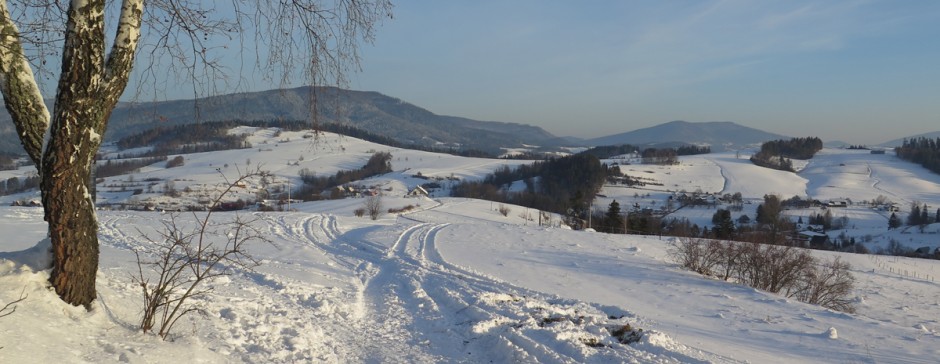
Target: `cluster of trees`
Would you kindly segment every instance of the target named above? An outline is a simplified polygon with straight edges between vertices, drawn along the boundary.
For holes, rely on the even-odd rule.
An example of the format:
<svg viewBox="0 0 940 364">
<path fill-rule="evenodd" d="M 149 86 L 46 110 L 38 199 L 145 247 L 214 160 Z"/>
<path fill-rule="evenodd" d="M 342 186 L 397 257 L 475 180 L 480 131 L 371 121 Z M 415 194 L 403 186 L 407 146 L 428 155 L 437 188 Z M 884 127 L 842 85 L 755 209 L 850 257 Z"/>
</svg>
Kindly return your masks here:
<svg viewBox="0 0 940 364">
<path fill-rule="evenodd" d="M 8 154 L 0 153 L 0 170 L 13 170 L 18 168 L 15 158 L 15 156 Z"/>
<path fill-rule="evenodd" d="M 694 155 L 707 154 L 711 153 L 710 146 L 702 146 L 688 145 L 686 146 L 682 146 L 675 148 L 676 151 L 679 156 Z"/>
<path fill-rule="evenodd" d="M 129 173 L 143 167 L 159 162 L 168 160 L 165 155 L 163 156 L 157 156 L 137 158 L 122 160 L 107 160 L 103 163 L 97 164 L 94 171 L 94 176 L 97 178 L 102 178 L 115 176 Z"/>
<path fill-rule="evenodd" d="M 675 149 L 665 148 L 661 149 L 653 148 L 647 148 L 642 151 L 641 154 L 642 163 L 647 164 L 672 165 L 678 163 L 678 154 Z"/>
<path fill-rule="evenodd" d="M 515 204 L 541 210 L 564 214 L 578 221 L 571 221 L 578 227 L 582 226 L 581 220 L 587 219 L 588 209 L 596 194 L 608 176 L 619 175 L 619 169 L 609 167 L 593 155 L 579 154 L 558 158 L 553 158 L 527 165 L 523 165 L 516 168 L 501 167 L 480 181 L 466 181 L 453 186 L 452 196 L 484 199 L 499 202 Z M 526 188 L 521 191 L 510 192 L 505 188 L 516 181 L 524 181 Z"/>
<path fill-rule="evenodd" d="M 0 179 L 0 195 L 8 195 L 27 191 L 38 187 L 41 179 L 37 176 L 29 176 L 21 178 L 17 177 L 12 177 L 6 180 Z"/>
<path fill-rule="evenodd" d="M 900 147 L 896 148 L 896 154 L 901 158 L 921 165 L 935 173 L 940 174 L 940 138 L 932 139 L 921 137 L 922 138 L 905 139 Z"/>
<path fill-rule="evenodd" d="M 940 222 L 940 208 L 937 209 L 937 212 L 932 219 L 929 215 L 929 210 L 926 204 L 921 205 L 921 203 L 914 201 L 911 205 L 911 212 L 908 216 L 907 225 L 916 226 L 926 225 L 931 223 Z"/>
<path fill-rule="evenodd" d="M 592 155 L 600 159 L 609 159 L 616 156 L 635 153 L 639 153 L 642 159 L 642 163 L 649 164 L 676 164 L 678 156 L 704 154 L 711 153 L 710 146 L 697 146 L 691 145 L 674 148 L 652 148 L 640 149 L 639 147 L 627 144 L 613 146 L 600 146 L 591 148 L 578 154 Z"/>
<path fill-rule="evenodd" d="M 173 168 L 183 166 L 185 162 L 184 158 L 181 154 L 167 161 L 165 168 Z"/>
<path fill-rule="evenodd" d="M 495 154 L 490 153 L 483 151 L 471 149 L 440 148 L 417 144 L 409 143 L 403 143 L 391 138 L 371 133 L 348 124 L 332 123 L 319 124 L 317 130 L 320 131 L 330 132 L 360 139 L 367 141 L 392 147 L 455 155 L 467 157 L 490 158 L 496 158 Z M 308 122 L 306 129 L 311 127 Z"/>
<path fill-rule="evenodd" d="M 615 200 L 608 205 L 608 210 L 601 212 L 593 212 L 591 218 L 586 222 L 585 228 L 589 227 L 597 231 L 606 233 L 619 234 L 658 235 L 669 230 L 668 223 L 663 221 L 661 215 L 654 214 L 652 211 L 633 208 L 633 211 L 627 211 L 621 208 L 620 203 Z"/>
<path fill-rule="evenodd" d="M 833 218 L 830 210 L 827 209 L 825 214 L 819 214 L 811 215 L 808 222 L 809 224 L 822 226 L 824 230 L 831 230 L 833 226 Z"/>
<path fill-rule="evenodd" d="M 245 136 L 228 134 L 228 129 L 238 125 L 233 122 L 217 122 L 215 123 L 201 123 L 154 128 L 143 132 L 120 139 L 117 144 L 120 148 L 125 149 L 143 146 L 153 146 L 151 150 L 139 156 L 165 156 L 171 154 L 184 154 L 234 149 L 251 148 L 250 144 L 245 140 Z"/>
<path fill-rule="evenodd" d="M 756 165 L 764 167 L 788 171 L 794 171 L 791 159 L 801 159 L 803 160 L 812 158 L 823 146 L 822 140 L 817 137 L 806 137 L 804 138 L 793 138 L 789 140 L 776 140 L 763 143 L 760 151 L 751 157 L 751 161 Z"/>
<path fill-rule="evenodd" d="M 762 290 L 835 310 L 851 313 L 855 311 L 853 294 L 854 281 L 849 264 L 836 258 L 830 261 L 822 262 L 812 256 L 804 249 L 786 246 L 699 239 L 681 239 L 670 248 L 672 258 L 685 268 L 700 274 L 719 278 L 723 280 L 738 282 Z"/>
<path fill-rule="evenodd" d="M 605 146 L 599 146 L 588 149 L 579 153 L 579 154 L 592 155 L 600 159 L 608 159 L 617 156 L 639 152 L 640 148 L 629 144 L 621 144 L 623 145 Z"/>
<path fill-rule="evenodd" d="M 307 168 L 300 170 L 300 177 L 304 183 L 295 194 L 298 198 L 305 200 L 317 200 L 322 198 L 322 192 L 330 188 L 338 186 L 354 181 L 361 180 L 366 178 L 391 172 L 391 161 L 392 155 L 387 152 L 376 152 L 371 156 L 367 162 L 362 168 L 355 170 L 342 170 L 331 176 L 318 176 Z"/>
</svg>

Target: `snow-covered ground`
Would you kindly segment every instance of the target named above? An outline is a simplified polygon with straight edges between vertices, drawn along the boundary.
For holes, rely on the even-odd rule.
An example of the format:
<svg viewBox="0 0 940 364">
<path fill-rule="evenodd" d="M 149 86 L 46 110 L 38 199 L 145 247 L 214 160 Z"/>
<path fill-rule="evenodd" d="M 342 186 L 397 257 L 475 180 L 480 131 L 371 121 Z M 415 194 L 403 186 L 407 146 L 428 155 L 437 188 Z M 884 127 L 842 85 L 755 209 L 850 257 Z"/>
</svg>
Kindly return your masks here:
<svg viewBox="0 0 940 364">
<path fill-rule="evenodd" d="M 212 283 L 213 295 L 200 302 L 206 314 L 187 317 L 167 342 L 135 330 L 141 308 L 139 287 L 129 278 L 136 272 L 133 250 L 146 251 L 148 244 L 139 235 L 153 233 L 166 213 L 105 211 L 100 214 L 102 254 L 98 278 L 99 296 L 91 312 L 62 304 L 46 286 L 47 272 L 36 268 L 35 252 L 19 252 L 42 238 L 40 208 L 0 207 L 0 232 L 7 236 L 0 252 L 0 302 L 8 302 L 25 292 L 28 296 L 11 316 L 0 319 L 0 354 L 6 362 L 471 362 L 676 362 L 811 362 L 928 363 L 940 355 L 940 288 L 932 276 L 940 271 L 937 261 L 839 254 L 854 265 L 858 314 L 842 314 L 730 283 L 704 278 L 678 268 L 667 256 L 669 240 L 584 232 L 537 226 L 513 214 L 503 217 L 484 200 L 446 199 L 420 201 L 423 210 L 400 216 L 387 215 L 376 221 L 351 216 L 360 202 L 355 199 L 300 204 L 297 212 L 250 213 L 273 243 L 252 246 L 252 253 L 264 263 L 253 272 L 241 271 Z M 641 341 L 628 345 L 620 344 L 608 330 L 627 324 L 644 331 Z M 232 217 L 232 213 L 216 214 L 220 223 Z M 606 347 L 588 347 L 591 338 Z"/>
<path fill-rule="evenodd" d="M 720 153 L 682 157 L 678 165 L 659 166 L 653 165 L 621 165 L 621 171 L 646 183 L 643 187 L 628 187 L 620 185 L 605 186 L 601 192 L 603 196 L 595 201 L 594 211 L 605 211 L 611 201 L 616 200 L 627 210 L 638 204 L 641 208 L 662 209 L 670 196 L 683 192 L 688 193 L 699 192 L 719 195 L 741 193 L 746 203 L 741 210 L 732 212 L 733 219 L 746 214 L 753 220 L 757 206 L 766 194 L 775 194 L 785 199 L 795 196 L 827 202 L 837 200 L 850 202 L 847 207 L 831 208 L 833 219 L 847 219 L 846 228 L 829 232 L 831 238 L 844 234 L 866 244 L 873 251 L 885 248 L 893 240 L 910 249 L 928 247 L 932 250 L 940 247 L 940 224 L 933 224 L 923 227 L 904 227 L 893 230 L 887 230 L 888 219 L 892 212 L 867 204 L 881 196 L 901 209 L 897 213 L 902 221 L 906 219 L 912 203 L 927 204 L 929 216 L 933 219 L 940 202 L 940 176 L 918 165 L 901 160 L 892 154 L 872 154 L 866 150 L 824 149 L 808 162 L 795 163 L 802 167 L 797 174 L 759 167 L 750 163 L 747 155 L 732 153 Z M 685 218 L 701 226 L 710 226 L 712 216 L 717 208 L 728 208 L 719 204 L 714 207 L 687 207 L 670 213 L 668 217 Z M 801 218 L 807 223 L 810 216 L 827 213 L 824 208 L 789 210 L 785 212 L 795 221 Z"/>
<path fill-rule="evenodd" d="M 99 296 L 90 312 L 63 304 L 47 287 L 40 242 L 46 234 L 41 208 L 7 207 L 11 201 L 38 196 L 33 192 L 0 199 L 0 306 L 26 295 L 11 315 L 0 318 L 0 362 L 208 362 L 475 362 L 806 363 L 933 363 L 940 352 L 940 264 L 934 260 L 813 251 L 819 257 L 837 255 L 853 265 L 857 314 L 839 313 L 683 271 L 667 255 L 670 239 L 581 232 L 558 227 L 559 216 L 552 216 L 551 227 L 538 225 L 538 213 L 519 206 L 502 206 L 486 201 L 442 197 L 452 179 L 478 179 L 500 166 L 528 162 L 469 158 L 391 148 L 329 133 L 305 140 L 304 134 L 243 127 L 232 132 L 250 133 L 251 149 L 185 155 L 185 165 L 171 169 L 159 162 L 132 174 L 107 178 L 98 188 L 99 203 L 151 200 L 164 205 L 174 201 L 161 193 L 167 181 L 194 192 L 181 198 L 197 202 L 200 193 L 211 195 L 223 182 L 220 172 L 230 178 L 251 165 L 274 173 L 269 185 L 297 185 L 303 167 L 320 175 L 358 168 L 376 151 L 391 151 L 394 172 L 360 182 L 382 190 L 384 208 L 417 207 L 402 215 L 386 214 L 376 221 L 354 217 L 354 210 L 363 206 L 362 198 L 294 204 L 290 212 L 244 212 L 272 243 L 252 245 L 251 252 L 263 263 L 253 271 L 235 270 L 231 276 L 210 282 L 214 294 L 198 302 L 204 312 L 182 319 L 168 341 L 137 331 L 142 297 L 131 276 L 137 273 L 134 251 L 151 254 L 153 239 L 169 215 L 161 212 L 99 211 L 101 255 L 98 277 Z M 722 194 L 740 192 L 748 203 L 735 216 L 750 214 L 764 194 L 861 201 L 883 196 L 902 207 L 902 219 L 912 200 L 940 207 L 940 177 L 894 156 L 827 148 L 794 174 L 752 166 L 744 156 L 726 153 L 684 157 L 674 166 L 623 165 L 620 170 L 649 184 L 640 188 L 606 186 L 594 207 L 602 210 L 614 198 L 624 206 L 662 207 L 676 191 Z M 909 247 L 940 246 L 936 238 L 940 224 L 886 231 L 888 213 L 860 204 L 832 210 L 834 218 L 847 218 L 846 234 L 867 238 L 872 249 L 893 239 Z M 439 178 L 446 188 L 430 198 L 404 198 L 405 192 L 429 180 Z M 672 215 L 709 225 L 713 208 L 683 208 Z M 610 333 L 628 324 L 644 331 L 639 343 L 623 344 Z M 823 212 L 819 208 L 787 211 L 795 218 Z M 0 172 L 0 178 L 29 175 L 29 168 Z M 261 186 L 252 183 L 238 193 L 248 197 Z M 216 213 L 216 222 L 228 222 L 236 213 Z M 504 217 L 497 208 L 511 209 Z"/>
</svg>

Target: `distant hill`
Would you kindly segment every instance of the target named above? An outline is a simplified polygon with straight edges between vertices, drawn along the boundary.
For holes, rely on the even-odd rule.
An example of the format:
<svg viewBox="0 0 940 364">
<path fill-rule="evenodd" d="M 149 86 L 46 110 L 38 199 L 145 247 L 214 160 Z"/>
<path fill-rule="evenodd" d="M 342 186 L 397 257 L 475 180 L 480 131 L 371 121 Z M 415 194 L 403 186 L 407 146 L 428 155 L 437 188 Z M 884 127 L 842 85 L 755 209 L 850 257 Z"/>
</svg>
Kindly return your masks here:
<svg viewBox="0 0 940 364">
<path fill-rule="evenodd" d="M 439 115 L 399 99 L 376 92 L 356 91 L 322 87 L 302 87 L 298 88 L 223 95 L 194 100 L 180 100 L 144 103 L 120 103 L 112 113 L 105 139 L 111 141 L 158 126 L 182 125 L 204 121 L 243 120 L 312 120 L 313 110 L 318 112 L 319 122 L 348 124 L 371 133 L 389 137 L 404 143 L 464 149 L 474 149 L 498 153 L 502 147 L 515 148 L 523 145 L 556 146 L 565 141 L 538 127 L 508 122 L 481 121 L 458 117 Z M 0 113 L 0 150 L 22 151 L 9 116 L 4 108 Z"/>
<path fill-rule="evenodd" d="M 702 145 L 711 146 L 712 151 L 724 151 L 737 149 L 748 146 L 758 145 L 765 141 L 779 139 L 788 139 L 789 137 L 739 125 L 732 122 L 697 122 L 673 121 L 651 127 L 614 135 L 587 140 L 585 143 L 596 146 L 607 145 L 630 144 L 640 146 L 651 144 L 663 144 L 668 143 Z"/>
<path fill-rule="evenodd" d="M 883 147 L 897 147 L 901 145 L 905 139 L 911 139 L 924 137 L 930 139 L 940 138 L 940 131 L 931 132 L 915 135 L 904 138 L 900 138 L 879 144 L 878 146 Z"/>
</svg>

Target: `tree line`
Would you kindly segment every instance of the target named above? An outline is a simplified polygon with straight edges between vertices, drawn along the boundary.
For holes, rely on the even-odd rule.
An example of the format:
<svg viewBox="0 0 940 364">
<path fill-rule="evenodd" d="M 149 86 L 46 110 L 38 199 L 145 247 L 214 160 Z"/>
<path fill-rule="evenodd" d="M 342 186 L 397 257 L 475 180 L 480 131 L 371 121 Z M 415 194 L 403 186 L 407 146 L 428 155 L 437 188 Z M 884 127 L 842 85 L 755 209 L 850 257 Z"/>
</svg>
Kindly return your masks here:
<svg viewBox="0 0 940 364">
<path fill-rule="evenodd" d="M 243 136 L 227 134 L 229 129 L 239 126 L 266 128 L 277 128 L 283 131 L 298 131 L 313 130 L 313 132 L 331 132 L 391 147 L 470 157 L 496 158 L 496 155 L 477 150 L 467 149 L 438 148 L 415 144 L 403 143 L 388 137 L 372 133 L 348 124 L 332 123 L 321 123 L 313 126 L 308 120 L 225 120 L 167 127 L 158 127 L 121 139 L 116 143 L 123 149 L 153 145 L 154 151 L 146 153 L 146 156 L 157 155 L 180 154 L 231 149 L 250 148 L 250 144 L 245 141 Z M 305 137 L 316 137 L 314 133 Z"/>
<path fill-rule="evenodd" d="M 803 160 L 810 159 L 819 151 L 823 148 L 823 143 L 821 139 L 817 137 L 806 137 L 802 138 L 793 138 L 789 140 L 776 140 L 763 143 L 760 151 L 752 156 L 750 160 L 756 165 L 769 168 L 794 172 L 791 159 L 799 159 Z"/>
<path fill-rule="evenodd" d="M 167 160 L 167 158 L 164 154 L 163 156 L 158 156 L 135 158 L 120 160 L 107 160 L 103 163 L 99 162 L 96 166 L 93 173 L 95 178 L 103 178 L 126 174 L 148 165 Z"/>
<path fill-rule="evenodd" d="M 19 167 L 16 161 L 16 156 L 11 154 L 4 153 L 0 153 L 0 170 L 14 170 Z"/>
<path fill-rule="evenodd" d="M 940 138 L 932 139 L 921 137 L 919 138 L 905 139 L 900 147 L 896 148 L 896 152 L 897 156 L 905 160 L 920 164 L 932 172 L 940 174 Z"/>
<path fill-rule="evenodd" d="M 648 148 L 642 149 L 636 146 L 628 144 L 605 146 L 599 146 L 588 149 L 578 154 L 592 155 L 600 159 L 609 159 L 618 156 L 628 154 L 639 153 L 644 164 L 674 164 L 678 161 L 677 156 L 707 154 L 711 152 L 710 146 L 703 146 L 687 145 L 674 148 Z"/>
<path fill-rule="evenodd" d="M 41 179 L 37 176 L 28 176 L 26 177 L 11 177 L 5 180 L 0 179 L 0 195 L 9 195 L 27 191 L 38 187 Z"/>
<path fill-rule="evenodd" d="M 234 149 L 250 148 L 251 144 L 247 142 L 245 136 L 229 134 L 228 130 L 238 125 L 233 122 L 217 122 L 215 123 L 198 123 L 194 124 L 158 127 L 120 139 L 116 144 L 122 149 L 127 149 L 144 146 L 151 146 L 152 150 L 136 155 L 140 157 L 165 156 L 171 154 L 184 154 Z"/>
<path fill-rule="evenodd" d="M 465 181 L 454 186 L 451 192 L 452 196 L 484 199 L 492 201 L 515 204 L 540 210 L 553 212 L 569 216 L 577 227 L 582 225 L 578 220 L 587 219 L 588 208 L 608 176 L 620 175 L 619 169 L 602 164 L 596 156 L 587 154 L 577 154 L 571 156 L 551 158 L 528 165 L 522 165 L 515 168 L 505 166 L 498 169 L 480 181 Z M 516 191 L 509 191 L 508 187 L 517 181 L 522 181 L 526 187 Z"/>
<path fill-rule="evenodd" d="M 365 165 L 361 168 L 354 170 L 341 170 L 331 176 L 319 176 L 306 168 L 300 170 L 300 176 L 304 184 L 300 187 L 295 196 L 306 201 L 322 199 L 322 193 L 328 189 L 374 176 L 392 172 L 391 163 L 392 154 L 385 152 L 377 152 L 371 156 Z"/>
</svg>

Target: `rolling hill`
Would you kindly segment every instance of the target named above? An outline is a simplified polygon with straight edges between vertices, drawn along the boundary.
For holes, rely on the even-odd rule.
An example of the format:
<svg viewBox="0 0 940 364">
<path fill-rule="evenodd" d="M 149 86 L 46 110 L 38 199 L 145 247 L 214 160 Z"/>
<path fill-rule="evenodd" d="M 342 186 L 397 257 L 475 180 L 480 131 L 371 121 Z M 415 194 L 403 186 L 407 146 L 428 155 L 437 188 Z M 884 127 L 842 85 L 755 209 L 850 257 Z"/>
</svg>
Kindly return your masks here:
<svg viewBox="0 0 940 364">
<path fill-rule="evenodd" d="M 727 151 L 760 144 L 765 141 L 777 139 L 787 139 L 788 137 L 747 127 L 731 122 L 699 122 L 673 121 L 655 126 L 609 136 L 592 139 L 585 141 L 590 145 L 609 145 L 630 144 L 640 146 L 652 144 L 675 143 L 680 143 L 711 146 L 713 151 Z"/>
<path fill-rule="evenodd" d="M 905 138 L 901 138 L 885 142 L 878 145 L 880 147 L 892 148 L 900 146 L 906 138 L 907 139 L 926 138 L 931 139 L 940 138 L 940 131 L 935 131 L 937 132 L 932 132 L 909 136 Z"/>
<path fill-rule="evenodd" d="M 237 120 L 312 120 L 316 109 L 319 122 L 347 124 L 374 134 L 386 136 L 403 143 L 445 148 L 482 150 L 497 155 L 501 153 L 501 148 L 518 148 L 524 145 L 559 146 L 562 140 L 538 127 L 516 123 L 481 121 L 452 116 L 438 115 L 405 101 L 376 92 L 357 91 L 323 87 L 302 87 L 298 88 L 222 95 L 193 100 L 181 100 L 141 103 L 120 103 L 112 113 L 105 141 L 111 141 L 159 126 L 169 126 L 208 121 Z M 9 115 L 4 108 L 0 113 L 0 152 L 22 152 Z"/>
</svg>

